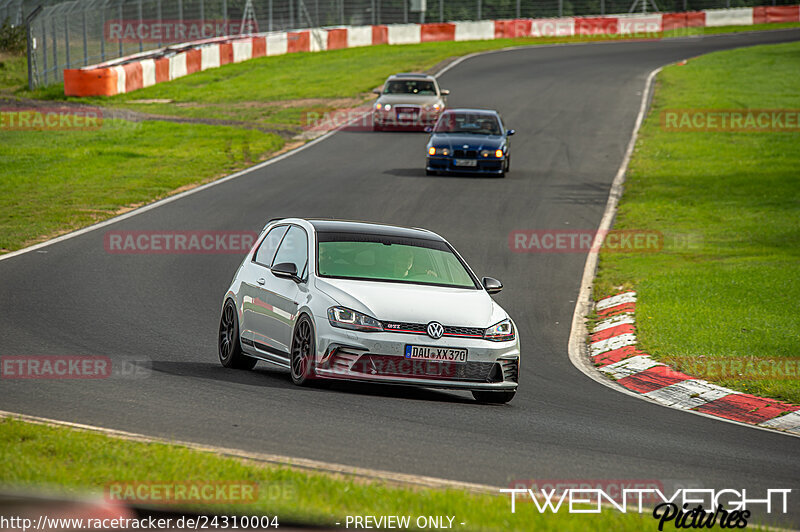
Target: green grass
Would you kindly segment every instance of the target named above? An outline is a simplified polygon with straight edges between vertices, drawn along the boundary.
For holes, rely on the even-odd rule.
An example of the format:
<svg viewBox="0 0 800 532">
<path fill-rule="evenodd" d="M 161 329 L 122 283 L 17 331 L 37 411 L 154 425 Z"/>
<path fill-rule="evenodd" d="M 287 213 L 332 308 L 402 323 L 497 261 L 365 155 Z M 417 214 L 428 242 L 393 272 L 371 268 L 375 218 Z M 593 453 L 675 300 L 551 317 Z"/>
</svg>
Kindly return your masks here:
<svg viewBox="0 0 800 532">
<path fill-rule="evenodd" d="M 659 76 L 653 107 L 641 130 L 629 171 L 615 226 L 619 229 L 644 229 L 661 231 L 665 237 L 665 249 L 657 253 L 625 254 L 601 253 L 595 293 L 598 297 L 615 292 L 618 286 L 634 287 L 638 291 L 637 318 L 638 338 L 643 349 L 658 359 L 696 375 L 741 391 L 800 403 L 800 380 L 796 377 L 783 380 L 740 380 L 702 371 L 708 361 L 739 359 L 743 360 L 800 358 L 800 314 L 797 310 L 800 287 L 800 132 L 668 132 L 661 129 L 660 112 L 669 109 L 800 109 L 800 42 L 719 52 L 691 60 L 686 65 L 666 67 Z"/>
<path fill-rule="evenodd" d="M 45 235 L 78 228 L 112 216 L 124 207 L 146 203 L 167 195 L 178 188 L 211 180 L 260 160 L 284 144 L 279 136 L 238 128 L 148 121 L 136 123 L 118 120 L 105 120 L 100 129 L 80 131 L 11 131 L 0 128 L 0 226 L 0 250 L 14 250 Z"/>
<path fill-rule="evenodd" d="M 396 46 L 383 45 L 315 53 L 298 53 L 262 58 L 193 74 L 168 83 L 163 83 L 130 93 L 107 98 L 81 99 L 95 104 L 121 107 L 150 113 L 197 118 L 212 118 L 245 121 L 266 125 L 301 126 L 305 112 L 323 112 L 364 101 L 370 91 L 381 84 L 390 75 L 399 71 L 424 71 L 451 57 L 512 46 L 621 40 L 626 37 L 608 36 L 581 36 L 573 37 L 504 39 L 484 41 L 441 42 Z M 800 22 L 712 28 L 690 28 L 673 30 L 663 33 L 665 37 L 800 27 Z M 41 98 L 64 99 L 62 84 L 35 93 Z M 137 100 L 155 100 L 170 100 L 170 103 L 137 103 Z M 339 99 L 354 100 L 350 102 L 335 102 Z M 303 102 L 309 99 L 330 101 Z M 281 106 L 264 104 L 282 102 Z"/>
<path fill-rule="evenodd" d="M 69 495 L 102 494 L 108 483 L 147 482 L 166 484 L 174 482 L 212 482 L 257 483 L 258 499 L 253 503 L 217 504 L 203 508 L 223 514 L 277 515 L 281 524 L 290 522 L 326 525 L 343 524 L 347 515 L 404 515 L 415 516 L 440 515 L 456 516 L 456 529 L 511 532 L 518 530 L 556 531 L 613 530 L 617 531 L 652 530 L 657 522 L 647 514 L 622 514 L 609 508 L 598 514 L 569 514 L 564 507 L 557 513 L 540 514 L 531 503 L 518 503 L 516 513 L 510 513 L 510 500 L 507 495 L 477 494 L 456 490 L 440 490 L 404 487 L 340 475 L 333 475 L 243 461 L 172 445 L 126 441 L 98 434 L 57 427 L 42 426 L 3 418 L 0 422 L 0 461 L 6 466 L 0 469 L 0 484 L 6 489 L 49 489 Z"/>
<path fill-rule="evenodd" d="M 13 55 L 0 52 L 0 97 L 3 89 L 18 89 L 27 85 L 27 63 L 25 55 Z"/>
<path fill-rule="evenodd" d="M 0 186 L 0 252 L 18 249 L 38 240 L 107 218 L 122 208 L 149 202 L 176 188 L 212 179 L 261 159 L 282 146 L 285 140 L 300 132 L 306 112 L 322 113 L 338 108 L 355 106 L 367 100 L 369 92 L 393 72 L 427 69 L 448 58 L 474 52 L 522 45 L 605 40 L 601 37 L 574 37 L 570 38 L 508 39 L 485 41 L 428 43 L 417 45 L 367 47 L 318 53 L 300 53 L 264 58 L 228 65 L 116 97 L 77 99 L 63 96 L 63 86 L 56 85 L 29 93 L 25 88 L 26 75 L 24 57 L 0 57 L 0 97 L 44 99 L 75 102 L 199 120 L 222 119 L 238 122 L 232 125 L 275 131 L 276 135 L 211 124 L 184 124 L 150 121 L 139 123 L 108 121 L 100 131 L 54 132 L 50 131 L 20 132 L 0 128 L 0 170 L 5 178 Z M 746 31 L 762 27 L 713 28 L 717 31 Z M 135 103 L 154 99 L 168 100 L 172 103 Z M 770 30 L 784 25 L 762 25 Z M 675 30 L 667 35 L 677 35 L 686 30 Z"/>
</svg>

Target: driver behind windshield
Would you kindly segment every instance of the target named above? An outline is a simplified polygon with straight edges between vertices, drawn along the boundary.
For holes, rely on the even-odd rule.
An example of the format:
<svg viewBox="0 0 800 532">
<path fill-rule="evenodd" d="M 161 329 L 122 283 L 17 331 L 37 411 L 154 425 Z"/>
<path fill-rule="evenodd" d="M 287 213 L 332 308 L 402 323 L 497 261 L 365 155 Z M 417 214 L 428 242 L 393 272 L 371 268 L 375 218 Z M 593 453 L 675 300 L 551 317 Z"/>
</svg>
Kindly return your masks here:
<svg viewBox="0 0 800 532">
<path fill-rule="evenodd" d="M 436 126 L 435 131 L 441 133 L 460 133 L 490 135 L 500 135 L 500 126 L 495 117 L 490 115 L 471 115 L 458 113 L 447 113 L 440 118 Z"/>
<path fill-rule="evenodd" d="M 430 95 L 434 95 L 435 93 L 433 82 L 429 81 L 406 80 L 402 81 L 396 80 L 388 83 L 384 92 L 386 94 L 407 94 Z"/>
</svg>

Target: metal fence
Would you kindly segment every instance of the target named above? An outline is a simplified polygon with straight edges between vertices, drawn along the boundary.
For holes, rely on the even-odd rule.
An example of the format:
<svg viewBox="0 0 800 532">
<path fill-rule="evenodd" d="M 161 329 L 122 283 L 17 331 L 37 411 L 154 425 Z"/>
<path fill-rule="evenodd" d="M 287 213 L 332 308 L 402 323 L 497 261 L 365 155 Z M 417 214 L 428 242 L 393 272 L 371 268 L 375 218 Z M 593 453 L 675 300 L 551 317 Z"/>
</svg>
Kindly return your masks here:
<svg viewBox="0 0 800 532">
<path fill-rule="evenodd" d="M 241 26 L 247 0 L 76 0 L 54 4 L 49 0 L 0 0 L 0 19 L 10 18 L 14 24 L 24 23 L 27 15 L 40 5 L 44 7 L 30 23 L 31 86 L 44 86 L 61 82 L 64 68 L 77 68 L 172 44 L 243 32 Z M 253 0 L 254 24 L 244 29 L 261 32 L 331 26 L 551 17 L 625 13 L 634 8 L 634 0 Z M 646 7 L 650 12 L 654 6 L 663 12 L 763 5 L 764 0 L 647 0 Z M 795 4 L 797 0 L 766 0 L 771 5 Z M 638 0 L 636 9 L 641 12 L 643 1 Z"/>
</svg>

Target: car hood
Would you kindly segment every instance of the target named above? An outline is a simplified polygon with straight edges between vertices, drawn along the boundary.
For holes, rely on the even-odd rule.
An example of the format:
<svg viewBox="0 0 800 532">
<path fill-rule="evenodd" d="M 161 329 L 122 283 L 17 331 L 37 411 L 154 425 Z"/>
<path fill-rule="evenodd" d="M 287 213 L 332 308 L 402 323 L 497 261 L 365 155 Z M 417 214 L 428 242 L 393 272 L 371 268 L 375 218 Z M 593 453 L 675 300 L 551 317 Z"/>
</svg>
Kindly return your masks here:
<svg viewBox="0 0 800 532">
<path fill-rule="evenodd" d="M 448 147 L 453 150 L 458 149 L 481 150 L 483 149 L 492 150 L 501 148 L 505 142 L 505 137 L 501 135 L 453 134 L 433 134 L 430 139 L 429 144 L 439 147 Z"/>
<path fill-rule="evenodd" d="M 506 318 L 506 314 L 485 291 L 399 283 L 337 279 L 329 279 L 315 278 L 315 285 L 338 304 L 369 315 L 383 321 L 391 321 L 426 324 L 431 321 L 438 321 L 444 325 L 486 328 Z"/>
<path fill-rule="evenodd" d="M 400 104 L 417 105 L 431 105 L 442 102 L 439 96 L 433 95 L 394 94 L 387 95 L 382 95 L 378 98 L 376 103 L 396 105 Z"/>
</svg>

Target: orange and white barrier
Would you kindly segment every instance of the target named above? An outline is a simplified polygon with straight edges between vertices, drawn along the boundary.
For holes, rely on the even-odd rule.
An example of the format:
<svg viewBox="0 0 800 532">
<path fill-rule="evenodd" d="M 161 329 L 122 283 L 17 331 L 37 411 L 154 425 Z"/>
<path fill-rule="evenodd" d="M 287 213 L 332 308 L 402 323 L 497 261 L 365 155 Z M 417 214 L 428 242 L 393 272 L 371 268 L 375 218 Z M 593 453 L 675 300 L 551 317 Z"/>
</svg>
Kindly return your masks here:
<svg viewBox="0 0 800 532">
<path fill-rule="evenodd" d="M 97 65 L 64 70 L 64 86 L 66 96 L 110 96 L 173 80 L 192 73 L 259 57 L 299 52 L 311 52 L 385 44 L 394 45 L 441 41 L 487 40 L 503 38 L 654 34 L 681 28 L 756 24 L 800 21 L 800 6 L 766 6 L 751 8 L 717 9 L 692 12 L 509 20 L 361 26 L 349 26 L 256 34 L 203 40 L 138 54 Z"/>
</svg>

